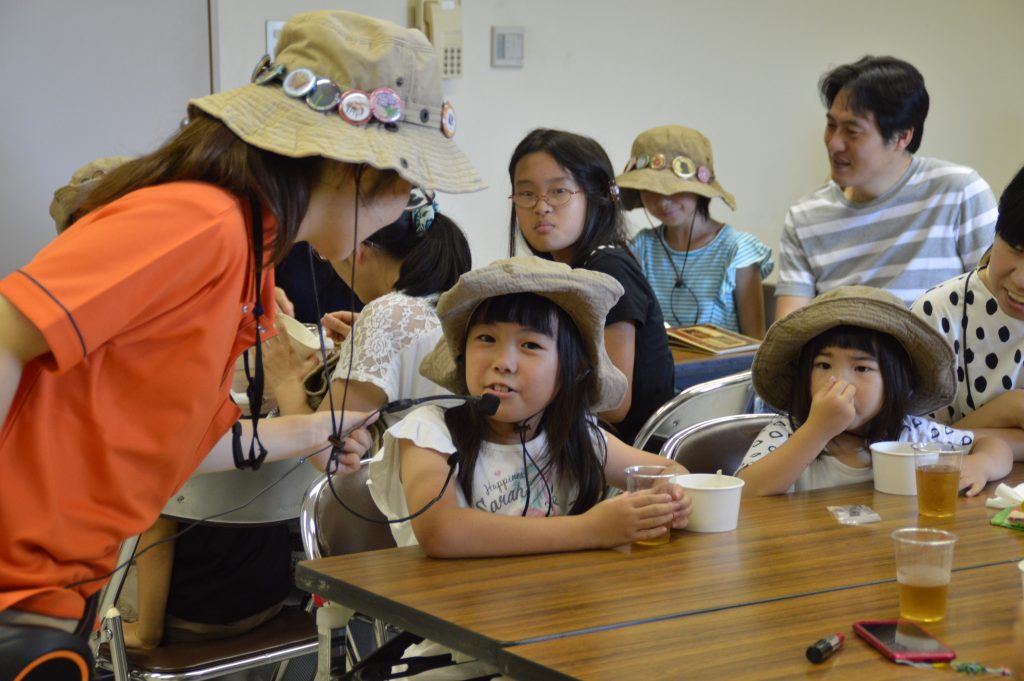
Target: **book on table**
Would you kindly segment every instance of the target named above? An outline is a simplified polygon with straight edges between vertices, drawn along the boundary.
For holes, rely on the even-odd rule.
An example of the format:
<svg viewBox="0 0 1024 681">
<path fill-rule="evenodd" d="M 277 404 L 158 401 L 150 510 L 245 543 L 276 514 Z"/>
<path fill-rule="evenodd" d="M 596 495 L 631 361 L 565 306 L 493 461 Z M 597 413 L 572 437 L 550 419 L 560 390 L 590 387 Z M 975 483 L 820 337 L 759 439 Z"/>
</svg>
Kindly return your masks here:
<svg viewBox="0 0 1024 681">
<path fill-rule="evenodd" d="M 710 324 L 700 324 L 686 327 L 674 327 L 666 329 L 670 346 L 698 353 L 716 355 L 748 351 L 757 349 L 760 344 L 760 340 Z"/>
</svg>

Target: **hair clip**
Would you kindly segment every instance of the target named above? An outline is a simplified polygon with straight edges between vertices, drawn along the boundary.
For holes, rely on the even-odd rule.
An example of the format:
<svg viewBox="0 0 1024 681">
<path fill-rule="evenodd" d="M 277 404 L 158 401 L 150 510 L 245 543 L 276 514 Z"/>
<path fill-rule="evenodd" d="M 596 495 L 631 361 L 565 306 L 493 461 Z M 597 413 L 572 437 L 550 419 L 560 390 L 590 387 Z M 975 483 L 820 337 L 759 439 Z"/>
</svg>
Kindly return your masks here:
<svg viewBox="0 0 1024 681">
<path fill-rule="evenodd" d="M 422 237 L 432 226 L 437 213 L 439 212 L 439 207 L 436 200 L 430 199 L 429 201 L 414 208 L 411 212 L 412 220 L 415 226 L 415 232 L 417 236 Z"/>
<path fill-rule="evenodd" d="M 609 181 L 609 194 L 613 202 L 619 201 L 621 196 L 621 192 L 620 188 L 617 184 L 614 179 Z"/>
</svg>

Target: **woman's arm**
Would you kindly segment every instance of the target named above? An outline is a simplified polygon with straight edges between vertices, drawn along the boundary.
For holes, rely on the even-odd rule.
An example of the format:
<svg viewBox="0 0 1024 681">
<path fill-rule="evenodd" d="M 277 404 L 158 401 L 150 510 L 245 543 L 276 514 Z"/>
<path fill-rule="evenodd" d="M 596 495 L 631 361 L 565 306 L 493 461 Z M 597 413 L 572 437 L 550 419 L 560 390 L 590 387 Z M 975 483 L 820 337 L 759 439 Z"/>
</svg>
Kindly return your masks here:
<svg viewBox="0 0 1024 681">
<path fill-rule="evenodd" d="M 740 330 L 744 334 L 762 340 L 766 331 L 765 324 L 764 294 L 759 265 L 755 263 L 750 266 L 736 269 L 736 287 L 734 294 Z"/>
<path fill-rule="evenodd" d="M 970 453 L 963 458 L 959 488 L 965 491 L 966 496 L 973 496 L 980 492 L 989 481 L 1001 479 L 1010 473 L 1013 463 L 1013 456 L 1009 446 L 1001 438 L 981 435 L 976 435 L 975 443 Z"/>
<path fill-rule="evenodd" d="M 812 399 L 812 404 L 807 422 L 797 429 L 790 438 L 769 455 L 738 471 L 735 475 L 746 481 L 742 491 L 745 496 L 761 496 L 787 493 L 807 466 L 821 453 L 831 439 L 845 431 L 855 415 L 853 403 L 855 388 L 849 383 L 830 378 L 828 382 Z"/>
<path fill-rule="evenodd" d="M 177 522 L 159 517 L 155 524 L 141 535 L 138 547 L 140 555 L 136 562 L 138 585 L 137 622 L 124 622 L 124 638 L 126 647 L 148 649 L 159 646 L 163 638 L 167 601 L 170 587 L 175 545 L 175 540 L 165 541 L 177 532 Z M 143 551 L 159 542 L 163 542 L 151 549 Z"/>
<path fill-rule="evenodd" d="M 531 517 L 501 515 L 458 506 L 454 478 L 442 498 L 428 510 L 410 522 L 418 542 L 429 556 L 444 558 L 502 556 L 615 547 L 639 539 L 651 539 L 664 533 L 665 525 L 682 505 L 667 494 L 623 495 L 599 503 L 584 514 L 576 516 Z M 418 447 L 409 440 L 400 440 L 402 485 L 408 507 L 413 514 L 431 501 L 439 492 L 449 471 L 447 456 L 437 451 Z"/>
<path fill-rule="evenodd" d="M 0 429 L 5 421 L 19 384 L 24 366 L 31 360 L 49 351 L 48 343 L 35 325 L 4 297 L 0 295 Z"/>
<path fill-rule="evenodd" d="M 325 468 L 331 449 L 328 439 L 332 433 L 331 412 L 325 411 L 307 415 L 290 415 L 260 420 L 259 425 L 260 440 L 268 451 L 266 461 L 313 456 L 313 461 L 321 470 Z M 346 410 L 343 421 L 338 413 L 339 431 L 344 434 L 349 428 L 354 430 L 343 440 L 343 453 L 339 460 L 338 473 L 344 475 L 358 470 L 360 460 L 372 445 L 372 437 L 365 427 L 376 421 L 379 415 Z M 233 433 L 229 430 L 217 443 L 195 472 L 204 473 L 235 468 L 233 453 Z M 241 441 L 247 453 L 252 436 L 252 427 L 249 419 L 240 422 L 242 428 Z"/>
<path fill-rule="evenodd" d="M 331 385 L 334 408 L 339 410 L 344 402 L 346 409 L 369 412 L 380 408 L 387 403 L 387 394 L 378 386 L 368 382 L 360 381 L 347 381 L 343 379 L 333 379 Z M 320 410 L 325 410 L 330 408 L 329 400 L 325 398 L 320 404 Z"/>
<path fill-rule="evenodd" d="M 623 321 L 606 326 L 604 332 L 604 339 L 607 352 L 612 362 L 625 376 L 627 380 L 627 389 L 622 403 L 617 407 L 608 411 L 601 413 L 600 417 L 609 423 L 614 424 L 620 423 L 626 416 L 631 406 L 633 383 L 633 372 L 635 360 L 636 328 L 633 322 Z"/>
<path fill-rule="evenodd" d="M 976 435 L 984 435 L 998 437 L 1008 444 L 1015 460 L 1024 461 L 1024 390 L 1012 389 L 991 400 L 952 425 L 956 428 L 975 431 Z"/>
</svg>

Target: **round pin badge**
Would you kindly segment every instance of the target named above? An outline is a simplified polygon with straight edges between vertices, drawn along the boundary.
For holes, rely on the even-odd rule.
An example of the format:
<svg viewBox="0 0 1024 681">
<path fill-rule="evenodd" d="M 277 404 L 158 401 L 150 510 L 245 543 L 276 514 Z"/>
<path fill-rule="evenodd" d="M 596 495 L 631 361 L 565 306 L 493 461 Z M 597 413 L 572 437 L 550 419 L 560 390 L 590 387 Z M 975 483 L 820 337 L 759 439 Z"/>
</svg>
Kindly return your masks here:
<svg viewBox="0 0 1024 681">
<path fill-rule="evenodd" d="M 651 165 L 651 158 L 646 154 L 642 154 L 637 157 L 636 166 L 637 169 L 644 169 Z"/>
<path fill-rule="evenodd" d="M 651 157 L 650 165 L 651 169 L 660 170 L 665 167 L 666 161 L 665 154 L 659 153 Z"/>
<path fill-rule="evenodd" d="M 309 94 L 316 86 L 316 76 L 310 69 L 300 68 L 288 74 L 285 78 L 283 84 L 283 90 L 289 96 L 295 98 L 302 98 Z"/>
<path fill-rule="evenodd" d="M 678 156 L 672 159 L 672 170 L 675 175 L 681 179 L 686 180 L 692 179 L 695 174 L 695 166 L 692 160 L 686 157 Z"/>
<path fill-rule="evenodd" d="M 362 125 L 367 123 L 371 119 L 372 115 L 369 96 L 366 92 L 357 89 L 349 90 L 342 94 L 338 110 L 340 117 L 347 122 L 354 125 Z"/>
<path fill-rule="evenodd" d="M 319 111 L 328 111 L 336 108 L 339 104 L 341 100 L 341 92 L 337 85 L 330 80 L 325 78 L 321 78 L 316 81 L 314 90 L 306 96 L 306 102 L 313 109 Z"/>
<path fill-rule="evenodd" d="M 696 175 L 698 180 L 702 183 L 706 184 L 710 182 L 712 178 L 712 174 L 710 169 L 706 166 L 702 165 L 697 169 Z"/>
<path fill-rule="evenodd" d="M 454 108 L 450 102 L 444 101 L 441 112 L 441 129 L 446 138 L 450 138 L 454 137 L 456 130 L 456 117 Z"/>
<path fill-rule="evenodd" d="M 251 74 L 250 81 L 251 83 L 255 83 L 264 70 L 268 68 L 272 62 L 269 54 L 264 54 L 260 59 L 254 68 Z"/>
<path fill-rule="evenodd" d="M 255 84 L 264 85 L 275 81 L 285 73 L 286 67 L 282 64 L 274 64 L 262 71 L 254 80 Z"/>
<path fill-rule="evenodd" d="M 383 123 L 394 123 L 401 120 L 403 112 L 403 103 L 399 94 L 390 88 L 382 87 L 373 90 L 370 95 L 370 104 L 373 117 Z"/>
</svg>

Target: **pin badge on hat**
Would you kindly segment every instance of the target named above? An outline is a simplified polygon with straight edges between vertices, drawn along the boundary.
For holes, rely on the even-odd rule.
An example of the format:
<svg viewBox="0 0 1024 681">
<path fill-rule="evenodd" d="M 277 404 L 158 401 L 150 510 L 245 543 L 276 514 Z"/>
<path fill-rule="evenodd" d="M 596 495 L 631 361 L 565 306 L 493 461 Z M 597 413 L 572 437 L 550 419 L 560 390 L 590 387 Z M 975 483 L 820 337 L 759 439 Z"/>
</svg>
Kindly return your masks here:
<svg viewBox="0 0 1024 681">
<path fill-rule="evenodd" d="M 307 104 L 314 110 L 323 112 L 333 109 L 339 105 L 342 95 L 339 87 L 330 80 L 325 78 L 316 79 L 314 89 L 306 97 Z"/>
<path fill-rule="evenodd" d="M 702 183 L 706 184 L 710 182 L 712 178 L 712 174 L 710 169 L 706 166 L 702 165 L 697 169 L 696 175 L 698 180 Z"/>
<path fill-rule="evenodd" d="M 342 96 L 338 108 L 339 116 L 348 123 L 355 125 L 362 125 L 367 123 L 372 117 L 372 113 L 369 96 L 366 92 L 356 89 L 346 91 Z"/>
<path fill-rule="evenodd" d="M 637 170 L 647 168 L 651 163 L 651 158 L 646 154 L 642 154 L 637 157 L 636 166 Z"/>
<path fill-rule="evenodd" d="M 696 171 L 695 165 L 693 161 L 686 157 L 680 156 L 676 156 L 672 161 L 672 170 L 675 175 L 681 179 L 686 180 L 692 179 L 695 175 Z"/>
<path fill-rule="evenodd" d="M 454 108 L 450 102 L 446 101 L 442 104 L 441 117 L 441 128 L 444 135 L 448 138 L 454 137 L 456 130 L 456 117 Z"/>
<path fill-rule="evenodd" d="M 268 69 L 271 63 L 271 59 L 269 54 L 264 54 L 260 59 L 254 68 L 251 75 L 250 82 L 255 83 L 264 70 Z"/>
<path fill-rule="evenodd" d="M 282 64 L 275 64 L 263 70 L 256 76 L 253 82 L 259 85 L 263 85 L 274 82 L 284 74 L 287 68 Z"/>
<path fill-rule="evenodd" d="M 659 153 L 651 157 L 650 163 L 650 167 L 655 170 L 660 170 L 664 168 L 666 163 L 666 159 L 665 154 Z"/>
<path fill-rule="evenodd" d="M 302 98 L 309 94 L 316 86 L 316 76 L 310 69 L 300 68 L 288 74 L 283 83 L 283 90 L 289 96 L 295 98 Z"/>
<path fill-rule="evenodd" d="M 392 88 L 380 87 L 372 91 L 369 98 L 372 114 L 374 118 L 383 123 L 395 123 L 401 120 L 403 112 L 403 103 L 401 97 Z"/>
</svg>

